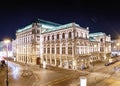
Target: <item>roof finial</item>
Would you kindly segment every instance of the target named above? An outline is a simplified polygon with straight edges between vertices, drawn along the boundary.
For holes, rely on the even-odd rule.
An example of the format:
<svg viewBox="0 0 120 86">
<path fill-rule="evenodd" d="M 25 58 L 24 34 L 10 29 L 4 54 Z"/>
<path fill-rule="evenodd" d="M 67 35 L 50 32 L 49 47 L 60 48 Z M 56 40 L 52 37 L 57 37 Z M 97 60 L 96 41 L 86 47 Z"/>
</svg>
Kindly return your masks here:
<svg viewBox="0 0 120 86">
<path fill-rule="evenodd" d="M 88 30 L 89 30 L 89 27 L 85 28 Z"/>
</svg>

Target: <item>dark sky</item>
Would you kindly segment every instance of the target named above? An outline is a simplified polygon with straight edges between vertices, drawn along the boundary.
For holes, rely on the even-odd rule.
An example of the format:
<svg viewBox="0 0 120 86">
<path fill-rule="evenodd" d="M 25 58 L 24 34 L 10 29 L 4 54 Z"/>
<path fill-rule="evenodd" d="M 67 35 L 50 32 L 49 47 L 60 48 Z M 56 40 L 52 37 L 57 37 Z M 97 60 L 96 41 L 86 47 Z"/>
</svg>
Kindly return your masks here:
<svg viewBox="0 0 120 86">
<path fill-rule="evenodd" d="M 70 23 L 71 22 L 75 22 L 81 26 L 82 27 L 89 27 L 90 29 L 90 33 L 95 32 L 104 32 L 108 35 L 110 34 L 112 38 L 117 38 L 120 32 L 120 3 L 116 0 L 106 0 L 108 1 L 102 0 L 86 0 L 88 1 L 82 0 L 43 0 L 39 0 L 39 2 L 35 0 L 30 1 L 26 0 L 22 1 L 17 0 L 15 1 L 5 1 L 0 3 L 0 40 L 2 40 L 6 37 L 9 37 L 15 39 L 15 34 L 16 30 L 25 26 L 31 23 L 36 19 L 39 18 L 50 21 L 62 24 Z"/>
</svg>

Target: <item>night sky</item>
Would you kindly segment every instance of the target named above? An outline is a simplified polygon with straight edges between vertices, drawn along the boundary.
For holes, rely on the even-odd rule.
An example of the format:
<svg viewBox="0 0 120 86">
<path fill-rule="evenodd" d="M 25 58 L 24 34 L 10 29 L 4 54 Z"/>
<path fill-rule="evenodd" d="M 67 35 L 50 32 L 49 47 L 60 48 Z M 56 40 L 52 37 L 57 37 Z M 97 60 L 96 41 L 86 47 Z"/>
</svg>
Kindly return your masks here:
<svg viewBox="0 0 120 86">
<path fill-rule="evenodd" d="M 90 28 L 90 33 L 95 32 L 104 32 L 108 35 L 110 34 L 112 38 L 113 39 L 118 37 L 120 33 L 120 3 L 115 0 L 107 0 L 105 3 L 105 0 L 92 0 L 84 1 L 86 0 L 53 0 L 55 1 L 49 0 L 42 0 L 44 1 L 39 0 L 39 2 L 34 0 L 30 1 L 26 0 L 22 1 L 15 0 L 17 1 L 5 1 L 0 3 L 0 40 L 2 40 L 6 37 L 11 37 L 9 38 L 15 39 L 15 34 L 17 29 L 22 28 L 27 25 L 32 23 L 34 20 L 38 18 L 54 22 L 62 24 L 70 23 L 71 22 L 75 22 L 80 25 L 80 26 L 85 28 L 88 27 Z"/>
</svg>

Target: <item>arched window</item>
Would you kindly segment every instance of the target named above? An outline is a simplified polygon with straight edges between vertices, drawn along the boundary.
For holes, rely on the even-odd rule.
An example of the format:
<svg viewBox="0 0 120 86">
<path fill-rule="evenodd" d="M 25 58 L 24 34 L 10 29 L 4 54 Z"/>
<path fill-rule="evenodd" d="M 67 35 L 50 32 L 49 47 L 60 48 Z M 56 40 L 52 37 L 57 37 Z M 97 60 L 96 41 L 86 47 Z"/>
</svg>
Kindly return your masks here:
<svg viewBox="0 0 120 86">
<path fill-rule="evenodd" d="M 70 32 L 69 31 L 69 36 L 67 37 L 71 38 L 72 37 L 72 33 Z"/>
<path fill-rule="evenodd" d="M 65 37 L 65 33 L 63 33 L 62 36 L 63 40 Z"/>
<path fill-rule="evenodd" d="M 87 34 L 85 34 L 85 38 L 87 39 Z"/>
<path fill-rule="evenodd" d="M 59 34 L 57 34 L 57 39 L 59 39 Z"/>
<path fill-rule="evenodd" d="M 40 34 L 40 30 L 37 30 L 37 34 Z"/>
<path fill-rule="evenodd" d="M 81 37 L 83 37 L 83 33 L 81 33 Z"/>
<path fill-rule="evenodd" d="M 48 35 L 48 41 L 50 37 Z"/>
<path fill-rule="evenodd" d="M 101 37 L 100 42 L 103 42 L 103 39 Z"/>
<path fill-rule="evenodd" d="M 54 40 L 54 35 L 52 35 L 52 40 Z"/>
<path fill-rule="evenodd" d="M 78 33 L 77 31 L 77 36 L 75 37 L 78 37 Z"/>
</svg>

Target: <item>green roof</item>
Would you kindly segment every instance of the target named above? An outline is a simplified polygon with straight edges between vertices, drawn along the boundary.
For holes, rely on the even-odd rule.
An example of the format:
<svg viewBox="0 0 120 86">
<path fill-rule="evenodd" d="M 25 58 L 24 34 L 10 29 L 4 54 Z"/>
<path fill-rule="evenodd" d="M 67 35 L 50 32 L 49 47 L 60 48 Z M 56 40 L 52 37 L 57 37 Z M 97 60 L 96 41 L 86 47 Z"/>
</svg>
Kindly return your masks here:
<svg viewBox="0 0 120 86">
<path fill-rule="evenodd" d="M 39 20 L 38 18 L 36 22 L 41 24 L 43 30 L 42 33 L 46 33 L 49 32 L 63 29 L 68 28 L 73 26 L 73 24 L 77 27 L 80 27 L 79 25 L 75 23 L 70 23 L 62 25 L 57 23 L 52 22 L 40 19 Z M 32 24 L 28 25 L 21 29 L 18 29 L 17 32 L 22 32 L 22 31 L 30 29 L 32 26 Z M 83 28 L 81 27 L 83 29 L 85 28 Z"/>
<path fill-rule="evenodd" d="M 89 35 L 90 37 L 99 36 L 104 36 L 106 34 L 102 32 L 98 32 L 96 33 L 90 33 Z"/>
<path fill-rule="evenodd" d="M 42 25 L 42 28 L 50 29 L 60 26 L 61 24 L 56 23 L 44 20 L 40 19 L 39 19 L 36 21 Z M 21 32 L 25 30 L 29 29 L 33 26 L 32 25 L 33 24 L 28 25 L 22 28 L 17 30 L 17 32 Z"/>
<path fill-rule="evenodd" d="M 48 29 L 44 32 L 42 33 L 46 33 L 59 30 L 66 29 L 73 26 L 73 24 L 74 23 L 67 23 L 69 24 L 60 25 L 60 26 L 49 29 Z M 76 27 L 80 27 L 79 25 L 75 23 L 74 24 Z M 81 27 L 83 29 L 85 28 L 83 28 Z"/>
<path fill-rule="evenodd" d="M 57 30 L 63 29 L 67 28 L 72 27 L 72 23 L 70 23 L 56 27 L 46 30 L 45 34 L 47 32 L 49 32 Z"/>
<path fill-rule="evenodd" d="M 38 21 L 39 23 L 51 26 L 55 26 L 53 27 L 57 26 L 60 26 L 61 24 L 56 23 L 49 21 L 44 20 L 42 19 L 38 19 Z"/>
<path fill-rule="evenodd" d="M 28 25 L 21 29 L 18 29 L 17 32 L 21 32 L 25 30 L 29 29 L 33 26 L 32 25 L 33 24 Z"/>
<path fill-rule="evenodd" d="M 92 41 L 97 41 L 93 38 L 95 37 L 89 37 L 89 40 Z"/>
</svg>

